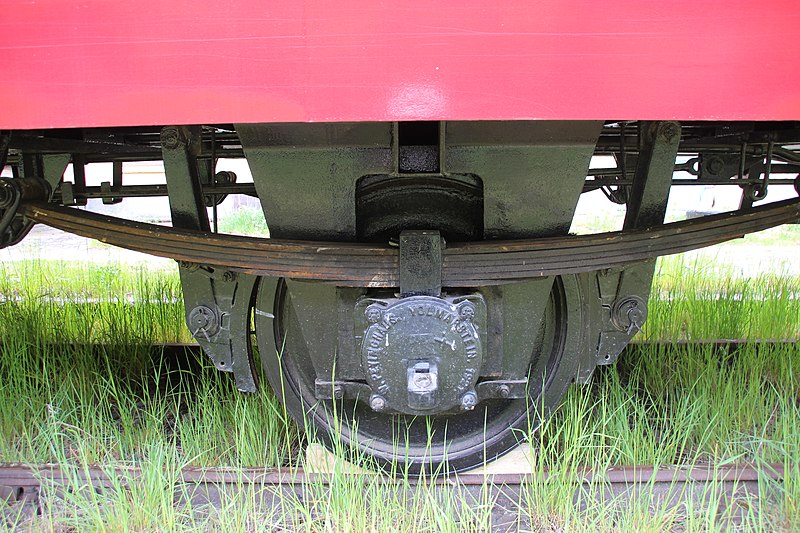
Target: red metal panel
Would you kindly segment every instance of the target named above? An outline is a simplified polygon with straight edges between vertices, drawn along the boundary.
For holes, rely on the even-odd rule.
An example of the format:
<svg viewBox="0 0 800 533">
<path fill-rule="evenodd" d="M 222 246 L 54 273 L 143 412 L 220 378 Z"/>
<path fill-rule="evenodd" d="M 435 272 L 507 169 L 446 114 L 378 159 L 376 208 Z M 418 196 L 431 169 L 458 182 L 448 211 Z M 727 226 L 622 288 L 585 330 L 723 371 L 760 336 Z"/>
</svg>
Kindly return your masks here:
<svg viewBox="0 0 800 533">
<path fill-rule="evenodd" d="M 800 119 L 800 9 L 794 0 L 680 0 L 599 2 L 595 0 L 452 1 L 386 2 L 348 0 L 313 2 L 298 0 L 165 1 L 57 0 L 30 2 L 0 0 L 1 128 L 23 128 L 213 122 L 395 120 L 418 119 Z"/>
</svg>

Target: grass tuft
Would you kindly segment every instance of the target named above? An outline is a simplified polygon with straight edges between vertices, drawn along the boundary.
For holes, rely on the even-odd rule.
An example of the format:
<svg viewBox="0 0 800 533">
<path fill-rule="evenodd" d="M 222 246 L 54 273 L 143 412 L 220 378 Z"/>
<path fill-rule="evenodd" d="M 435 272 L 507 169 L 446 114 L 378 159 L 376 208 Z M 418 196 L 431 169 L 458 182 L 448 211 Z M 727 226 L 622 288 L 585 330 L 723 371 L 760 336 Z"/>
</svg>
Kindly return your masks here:
<svg viewBox="0 0 800 533">
<path fill-rule="evenodd" d="M 66 487 L 46 486 L 43 514 L 37 518 L 3 511 L 20 528 L 99 530 L 289 529 L 307 531 L 397 530 L 402 531 L 484 531 L 492 526 L 492 512 L 499 504 L 488 490 L 472 495 L 434 489 L 435 473 L 417 486 L 398 468 L 399 485 L 384 485 L 376 475 L 334 470 L 330 485 L 311 484 L 303 497 L 285 492 L 278 510 L 271 505 L 274 495 L 256 486 L 223 490 L 212 507 L 199 494 L 187 494 L 179 473 L 184 466 L 303 466 L 301 449 L 307 434 L 289 419 L 281 405 L 265 386 L 256 394 L 239 394 L 229 374 L 219 373 L 201 357 L 190 374 L 161 357 L 152 358 L 151 343 L 188 341 L 177 275 L 111 265 L 88 271 L 70 264 L 39 261 L 0 265 L 0 458 L 1 462 L 56 463 L 75 472 Z M 667 344 L 628 351 L 616 366 L 599 368 L 590 386 L 570 388 L 563 403 L 536 433 L 527 435 L 536 476 L 507 516 L 511 523 L 537 530 L 724 530 L 735 518 L 742 529 L 800 530 L 800 350 L 793 346 L 769 350 L 750 345 L 732 354 L 719 354 L 709 346 L 679 351 Z M 668 340 L 726 338 L 797 339 L 800 335 L 800 278 L 777 273 L 746 280 L 714 265 L 669 258 L 660 262 L 644 338 Z M 720 513 L 721 487 L 707 487 L 701 498 L 680 497 L 678 507 L 654 497 L 655 484 L 608 501 L 598 499 L 597 492 L 609 489 L 600 481 L 586 483 L 581 468 L 628 464 L 726 464 L 736 462 L 785 464 L 788 474 L 781 483 L 762 482 L 764 498 L 743 503 L 736 517 Z M 120 477 L 110 490 L 85 491 L 79 472 L 89 464 L 143 467 L 142 478 Z M 336 450 L 340 465 L 357 451 Z M 85 343 L 105 343 L 103 350 L 90 349 Z"/>
</svg>

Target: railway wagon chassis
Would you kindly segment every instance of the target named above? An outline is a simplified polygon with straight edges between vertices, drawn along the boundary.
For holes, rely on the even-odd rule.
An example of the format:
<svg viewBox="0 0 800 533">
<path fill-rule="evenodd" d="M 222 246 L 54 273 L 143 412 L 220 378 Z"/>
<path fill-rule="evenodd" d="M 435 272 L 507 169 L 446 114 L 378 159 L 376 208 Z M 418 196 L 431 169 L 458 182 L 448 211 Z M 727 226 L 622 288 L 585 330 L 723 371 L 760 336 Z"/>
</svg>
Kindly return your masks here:
<svg viewBox="0 0 800 533">
<path fill-rule="evenodd" d="M 255 391 L 258 381 L 251 333 L 267 380 L 292 415 L 315 431 L 326 445 L 365 454 L 387 469 L 397 460 L 413 473 L 444 464 L 461 471 L 504 454 L 556 407 L 570 383 L 587 383 L 597 365 L 611 364 L 645 322 L 655 257 L 702 247 L 798 219 L 800 207 L 796 198 L 757 206 L 773 186 L 800 190 L 800 127 L 795 123 L 634 121 L 389 121 L 344 123 L 285 123 L 6 131 L 0 136 L 2 165 L 10 164 L 11 176 L 0 180 L 0 239 L 3 247 L 18 243 L 37 222 L 127 248 L 178 260 L 188 327 L 217 369 L 232 373 L 240 391 Z M 728 185 L 742 189 L 739 211 L 664 225 L 668 195 L 672 185 Z M 214 232 L 207 213 L 231 194 L 248 194 L 259 199 L 271 233 L 268 239 L 224 235 Z M 621 232 L 594 235 L 569 235 L 580 194 L 599 189 L 627 210 Z M 127 197 L 163 196 L 168 195 L 173 227 L 154 226 L 73 209 L 93 198 L 116 204 Z M 124 185 L 123 162 L 163 160 L 167 184 Z M 246 158 L 254 183 L 238 183 L 234 173 L 215 171 L 218 159 Z M 112 161 L 112 176 L 99 187 L 86 186 L 85 164 Z M 593 166 L 592 157 L 605 156 L 613 165 Z M 63 180 L 68 163 L 73 164 L 73 181 Z"/>
</svg>

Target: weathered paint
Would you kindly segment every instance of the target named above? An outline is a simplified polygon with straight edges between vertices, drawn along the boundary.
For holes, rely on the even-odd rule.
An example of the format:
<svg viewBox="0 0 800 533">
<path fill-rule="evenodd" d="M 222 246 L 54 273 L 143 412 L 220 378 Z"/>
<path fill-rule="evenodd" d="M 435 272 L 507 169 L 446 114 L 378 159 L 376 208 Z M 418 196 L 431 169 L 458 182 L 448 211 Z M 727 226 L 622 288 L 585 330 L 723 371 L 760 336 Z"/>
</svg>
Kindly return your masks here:
<svg viewBox="0 0 800 533">
<path fill-rule="evenodd" d="M 235 122 L 404 120 L 409 119 L 759 119 L 800 119 L 800 39 L 800 10 L 794 0 L 659 1 L 529 0 L 490 3 L 482 0 L 393 2 L 356 1 L 238 0 L 232 2 L 68 0 L 28 1 L 0 0 L 0 73 L 1 128 L 25 128 Z"/>
</svg>

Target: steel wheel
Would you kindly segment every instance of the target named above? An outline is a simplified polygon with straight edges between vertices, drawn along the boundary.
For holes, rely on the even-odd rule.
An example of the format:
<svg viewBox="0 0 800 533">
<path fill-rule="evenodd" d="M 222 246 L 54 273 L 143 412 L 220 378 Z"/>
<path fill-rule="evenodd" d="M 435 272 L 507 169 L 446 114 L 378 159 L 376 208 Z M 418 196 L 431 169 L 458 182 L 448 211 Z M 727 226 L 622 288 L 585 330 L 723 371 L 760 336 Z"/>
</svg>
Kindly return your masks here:
<svg viewBox="0 0 800 533">
<path fill-rule="evenodd" d="M 363 402 L 351 400 L 318 400 L 314 393 L 315 373 L 302 332 L 303 328 L 289 303 L 291 291 L 283 280 L 262 277 L 257 298 L 255 320 L 258 345 L 265 371 L 273 388 L 292 416 L 316 434 L 323 444 L 331 450 L 343 450 L 353 461 L 371 457 L 383 470 L 413 473 L 432 470 L 444 463 L 451 470 L 459 471 L 472 468 L 505 454 L 540 423 L 540 413 L 546 414 L 557 406 L 566 388 L 576 376 L 578 351 L 584 342 L 583 325 L 586 316 L 581 277 L 571 276 L 555 279 L 544 321 L 539 328 L 539 349 L 530 355 L 529 392 L 527 399 L 483 401 L 474 410 L 452 415 L 417 416 L 377 413 Z"/>
</svg>

